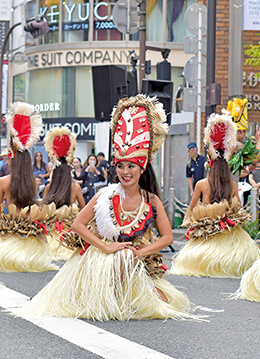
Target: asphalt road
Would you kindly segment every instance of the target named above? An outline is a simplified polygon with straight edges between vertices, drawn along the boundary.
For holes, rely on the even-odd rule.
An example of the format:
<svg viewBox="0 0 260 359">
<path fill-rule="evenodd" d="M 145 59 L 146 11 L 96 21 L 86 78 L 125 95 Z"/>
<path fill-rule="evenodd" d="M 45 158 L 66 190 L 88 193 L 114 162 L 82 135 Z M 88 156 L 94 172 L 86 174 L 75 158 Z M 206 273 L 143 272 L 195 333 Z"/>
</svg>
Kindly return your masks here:
<svg viewBox="0 0 260 359">
<path fill-rule="evenodd" d="M 182 320 L 150 320 L 122 322 L 116 321 L 101 322 L 83 321 L 97 328 L 108 332 L 131 341 L 134 348 L 134 343 L 140 344 L 157 352 L 157 359 L 162 358 L 164 354 L 171 358 L 182 359 L 238 359 L 243 358 L 258 359 L 260 355 L 259 327 L 260 319 L 260 304 L 239 300 L 227 300 L 228 294 L 233 292 L 239 287 L 239 279 L 200 278 L 169 275 L 167 279 L 179 289 L 185 292 L 194 304 L 216 310 L 212 312 L 197 311 L 199 314 L 209 314 L 209 322 L 202 322 Z M 76 345 L 25 320 L 14 317 L 3 310 L 0 314 L 1 321 L 0 330 L 1 347 L 0 352 L 0 359 L 29 359 L 69 358 L 92 359 L 106 357 L 93 353 L 93 349 L 89 350 Z M 29 296 L 33 296 L 54 276 L 56 272 L 46 272 L 44 273 L 0 273 L 0 282 L 4 283 L 7 287 Z M 177 251 L 180 244 L 178 235 L 175 235 L 176 241 L 174 247 Z M 172 252 L 163 252 L 166 257 L 171 258 Z M 117 359 L 124 359 L 126 355 L 120 355 Z M 105 358 L 116 358 L 112 355 Z M 149 359 L 149 355 L 141 358 Z M 165 264 L 169 266 L 169 260 Z"/>
</svg>

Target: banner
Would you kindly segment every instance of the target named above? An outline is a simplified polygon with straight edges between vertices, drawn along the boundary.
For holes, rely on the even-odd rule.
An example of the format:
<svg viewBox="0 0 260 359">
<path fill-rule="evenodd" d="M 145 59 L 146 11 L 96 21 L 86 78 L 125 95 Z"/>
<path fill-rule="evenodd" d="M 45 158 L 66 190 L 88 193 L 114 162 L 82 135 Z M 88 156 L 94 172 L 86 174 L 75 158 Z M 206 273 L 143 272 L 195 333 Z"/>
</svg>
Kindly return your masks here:
<svg viewBox="0 0 260 359">
<path fill-rule="evenodd" d="M 246 30 L 254 30 L 259 31 L 260 29 L 260 0 L 244 0 L 243 9 L 244 7 L 243 20 L 243 29 Z"/>
</svg>

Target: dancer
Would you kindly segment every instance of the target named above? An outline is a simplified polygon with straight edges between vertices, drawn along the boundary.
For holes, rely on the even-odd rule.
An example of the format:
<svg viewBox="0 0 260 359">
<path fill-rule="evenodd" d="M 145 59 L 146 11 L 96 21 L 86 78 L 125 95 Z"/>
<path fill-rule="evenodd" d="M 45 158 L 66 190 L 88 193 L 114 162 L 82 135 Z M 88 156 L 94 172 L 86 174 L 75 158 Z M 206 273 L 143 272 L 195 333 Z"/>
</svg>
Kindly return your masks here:
<svg viewBox="0 0 260 359">
<path fill-rule="evenodd" d="M 48 234 L 48 241 L 55 255 L 55 259 L 67 259 L 72 253 L 72 251 L 60 245 L 58 240 L 61 236 L 61 232 L 71 230 L 72 224 L 78 213 L 77 205 L 81 209 L 86 205 L 82 193 L 81 186 L 72 180 L 71 169 L 76 142 L 75 135 L 66 127 L 55 127 L 48 132 L 45 137 L 45 148 L 54 167 L 51 182 L 46 187 L 44 192 L 43 201 L 44 204 L 48 204 L 55 203 L 57 210 L 55 214 L 57 217 L 57 221 L 54 229 Z"/>
<path fill-rule="evenodd" d="M 260 302 L 260 259 L 258 259 L 244 274 L 242 277 L 238 291 L 231 296 L 232 298 L 239 299 L 244 299 L 250 301 Z"/>
<path fill-rule="evenodd" d="M 22 317 L 39 316 L 53 316 L 76 317 L 103 321 L 113 319 L 121 320 L 159 318 L 195 318 L 190 312 L 190 303 L 187 297 L 162 278 L 166 268 L 162 265 L 161 256 L 157 252 L 173 242 L 172 231 L 161 202 L 156 194 L 156 181 L 150 162 L 153 156 L 165 139 L 167 131 L 166 118 L 161 103 L 141 95 L 121 100 L 113 113 L 111 125 L 116 166 L 119 183 L 111 185 L 100 190 L 80 213 L 72 227 L 80 236 L 74 235 L 74 245 L 80 246 L 50 283 L 24 308 L 16 312 Z M 150 243 L 152 222 L 158 227 L 160 238 Z M 73 242 L 71 231 L 64 239 L 70 246 Z"/>
<path fill-rule="evenodd" d="M 75 135 L 66 127 L 55 127 L 46 134 L 45 141 L 45 147 L 50 159 L 54 166 L 51 183 L 47 185 L 44 192 L 43 203 L 48 204 L 54 202 L 57 208 L 67 205 L 68 206 L 77 201 L 79 208 L 82 209 L 85 204 L 80 185 L 72 181 L 71 170 L 71 166 L 76 143 Z"/>
<path fill-rule="evenodd" d="M 224 114 L 220 115 L 212 114 L 209 119 L 205 132 L 205 137 L 204 142 L 208 149 L 209 163 L 210 170 L 207 178 L 198 182 L 195 188 L 195 192 L 185 217 L 183 225 L 189 228 L 186 237 L 188 242 L 173 259 L 174 261 L 170 273 L 173 274 L 195 276 L 226 277 L 241 277 L 244 272 L 259 258 L 259 250 L 256 244 L 242 228 L 242 224 L 249 219 L 247 213 L 241 206 L 236 183 L 231 178 L 231 173 L 228 163 L 236 138 L 236 127 L 230 116 Z M 203 204 L 197 202 L 202 194 Z"/>
<path fill-rule="evenodd" d="M 236 139 L 233 150 L 230 157 L 229 165 L 233 174 L 238 174 L 237 182 L 243 180 L 243 178 L 248 176 L 250 169 L 246 169 L 246 166 L 254 165 L 259 162 L 260 154 L 260 133 L 259 126 L 256 126 L 255 133 L 255 137 L 251 136 L 247 138 L 246 137 L 248 126 L 248 115 L 246 105 L 248 101 L 247 98 L 244 99 L 234 98 L 228 102 L 227 111 L 232 117 L 232 119 L 236 125 L 237 130 Z"/>
<path fill-rule="evenodd" d="M 51 264 L 53 257 L 52 251 L 46 241 L 46 233 L 49 228 L 49 219 L 52 215 L 52 208 L 45 206 L 40 213 L 39 207 L 35 204 L 36 198 L 36 191 L 35 180 L 31 164 L 31 158 L 28 150 L 37 142 L 42 126 L 42 120 L 41 115 L 34 110 L 34 106 L 22 102 L 12 103 L 5 117 L 10 134 L 11 175 L 0 178 L 0 204 L 5 198 L 8 208 L 8 215 L 5 214 L 3 205 L 1 205 L 0 222 L 0 271 L 10 272 L 15 271 L 20 271 L 33 272 L 59 269 L 56 266 Z"/>
</svg>

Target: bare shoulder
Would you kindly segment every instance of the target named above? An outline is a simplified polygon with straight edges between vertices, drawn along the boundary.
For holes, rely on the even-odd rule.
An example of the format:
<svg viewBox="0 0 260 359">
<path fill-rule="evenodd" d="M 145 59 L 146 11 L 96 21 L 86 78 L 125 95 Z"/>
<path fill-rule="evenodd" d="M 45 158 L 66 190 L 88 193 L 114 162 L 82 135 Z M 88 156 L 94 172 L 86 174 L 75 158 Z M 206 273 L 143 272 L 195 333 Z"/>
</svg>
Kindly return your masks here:
<svg viewBox="0 0 260 359">
<path fill-rule="evenodd" d="M 6 175 L 8 176 L 0 177 L 0 188 L 3 189 L 7 187 L 8 186 L 9 186 L 11 176 L 10 178 L 10 175 Z"/>
<path fill-rule="evenodd" d="M 200 188 L 204 188 L 204 187 L 209 185 L 208 179 L 206 178 L 199 180 L 196 184 L 197 187 Z"/>
<path fill-rule="evenodd" d="M 162 203 L 160 199 L 156 194 L 149 192 L 143 191 L 145 200 L 146 201 L 150 202 L 152 205 L 156 207 L 157 206 L 161 204 Z"/>
<path fill-rule="evenodd" d="M 71 184 L 73 192 L 74 191 L 79 191 L 80 190 L 81 192 L 81 186 L 77 183 L 73 181 L 72 180 L 72 184 Z"/>
</svg>

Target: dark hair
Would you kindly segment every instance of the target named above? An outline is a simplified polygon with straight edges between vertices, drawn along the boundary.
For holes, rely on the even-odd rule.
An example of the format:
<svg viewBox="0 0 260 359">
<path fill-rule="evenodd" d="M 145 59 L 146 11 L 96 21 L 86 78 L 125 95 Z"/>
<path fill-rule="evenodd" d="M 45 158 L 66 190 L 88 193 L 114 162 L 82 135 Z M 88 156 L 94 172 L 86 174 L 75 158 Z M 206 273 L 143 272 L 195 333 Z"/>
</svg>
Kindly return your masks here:
<svg viewBox="0 0 260 359">
<path fill-rule="evenodd" d="M 210 202 L 211 204 L 215 202 L 221 202 L 221 200 L 225 199 L 229 202 L 231 201 L 232 193 L 232 188 L 231 171 L 227 161 L 223 157 L 217 158 L 214 162 L 212 167 L 209 172 L 209 176 L 208 178 L 210 186 Z"/>
<path fill-rule="evenodd" d="M 142 189 L 149 192 L 154 194 L 160 197 L 159 187 L 157 181 L 156 176 L 153 169 L 152 165 L 148 162 L 145 170 L 141 175 L 139 180 L 139 184 Z M 114 181 L 112 182 L 118 183 L 120 182 L 118 177 L 116 174 Z"/>
<path fill-rule="evenodd" d="M 60 208 L 64 205 L 71 205 L 71 188 L 72 180 L 70 168 L 67 164 L 65 157 L 61 157 L 59 160 L 61 163 L 61 165 L 55 168 L 53 171 L 52 177 L 48 193 L 44 199 L 43 203 L 48 204 L 52 202 L 56 203 L 56 208 Z"/>
<path fill-rule="evenodd" d="M 148 162 L 145 170 L 141 175 L 140 179 L 139 180 L 139 184 L 141 188 L 160 197 L 160 193 L 159 188 L 156 177 L 155 173 L 151 164 Z"/>
<path fill-rule="evenodd" d="M 75 158 L 76 159 L 80 162 L 81 169 L 82 167 L 81 159 L 78 157 L 74 157 L 73 160 L 73 162 Z"/>
<path fill-rule="evenodd" d="M 97 156 L 96 155 L 92 153 L 92 154 L 89 155 L 85 161 L 83 165 L 83 167 L 87 167 L 89 165 L 89 161 L 90 157 L 94 157 L 96 161 L 95 165 L 97 165 L 98 161 Z"/>
<path fill-rule="evenodd" d="M 31 157 L 28 151 L 26 150 L 22 152 L 17 151 L 11 161 L 11 170 L 10 185 L 11 200 L 17 207 L 21 208 L 33 205 L 35 202 L 36 191 L 35 180 L 31 164 Z"/>
<path fill-rule="evenodd" d="M 100 152 L 96 155 L 99 156 L 105 157 L 105 154 L 102 152 Z"/>
<path fill-rule="evenodd" d="M 44 161 L 43 162 L 43 157 L 41 152 L 39 151 L 37 151 L 34 156 L 33 169 L 33 171 L 38 169 L 45 169 L 46 167 L 46 165 Z M 36 157 L 39 152 L 41 155 L 40 168 L 37 166 L 37 162 Z"/>
</svg>

